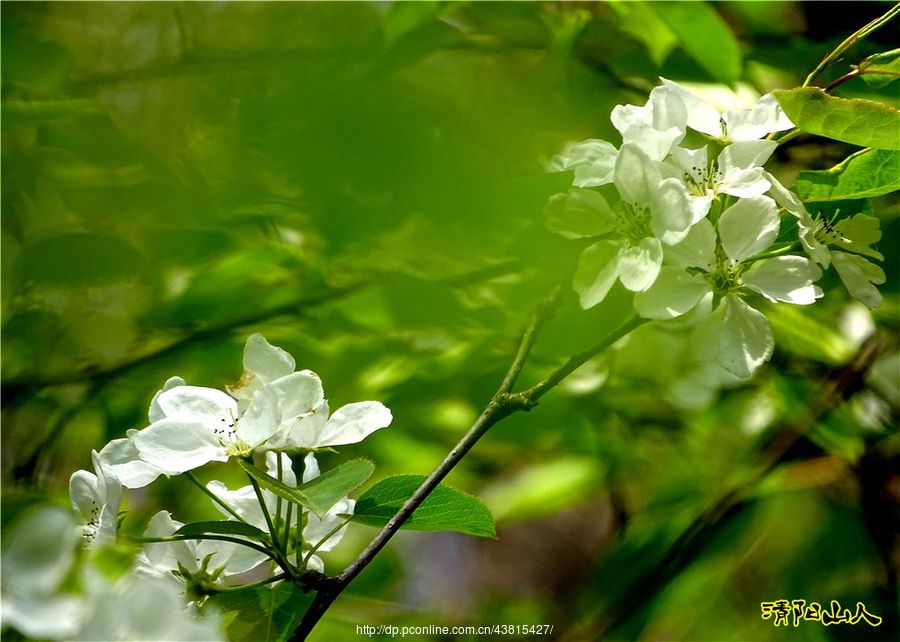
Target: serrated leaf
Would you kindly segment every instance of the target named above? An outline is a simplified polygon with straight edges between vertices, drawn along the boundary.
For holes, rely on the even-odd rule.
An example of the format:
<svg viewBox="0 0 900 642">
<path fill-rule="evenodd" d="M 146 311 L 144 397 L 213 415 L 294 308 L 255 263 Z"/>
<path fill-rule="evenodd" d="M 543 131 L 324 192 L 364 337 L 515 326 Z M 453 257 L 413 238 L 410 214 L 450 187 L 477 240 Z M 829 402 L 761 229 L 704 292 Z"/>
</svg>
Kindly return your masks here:
<svg viewBox="0 0 900 642">
<path fill-rule="evenodd" d="M 900 149 L 900 111 L 892 107 L 869 100 L 840 98 L 829 95 L 819 88 L 808 87 L 788 90 L 775 90 L 773 94 L 789 117 L 801 131 L 861 146 L 879 149 Z"/>
<path fill-rule="evenodd" d="M 233 535 L 241 536 L 256 540 L 261 540 L 267 537 L 265 533 L 259 529 L 251 525 L 235 521 L 208 521 L 185 524 L 173 534 L 185 536 L 192 535 L 212 534 Z"/>
<path fill-rule="evenodd" d="M 807 202 L 870 198 L 890 193 L 900 189 L 900 151 L 867 149 L 855 153 L 831 169 L 819 171 L 805 171 L 800 173 L 797 184 L 797 191 L 801 198 Z"/>
<path fill-rule="evenodd" d="M 343 464 L 298 487 L 291 487 L 276 479 L 244 460 L 238 460 L 242 468 L 257 481 L 260 485 L 286 500 L 302 505 L 321 517 L 338 501 L 367 480 L 375 470 L 371 461 L 363 459 L 356 459 Z"/>
<path fill-rule="evenodd" d="M 676 36 L 682 49 L 716 80 L 728 84 L 735 82 L 741 76 L 742 60 L 740 47 L 731 29 L 715 9 L 706 3 L 696 2 L 685 3 L 677 2 L 658 2 L 651 5 L 653 10 L 657 13 Z"/>
<path fill-rule="evenodd" d="M 454 531 L 482 537 L 497 537 L 493 518 L 489 510 L 482 501 L 473 496 L 444 485 L 439 485 L 414 512 L 402 527 L 410 530 L 433 531 Z M 357 501 L 353 520 L 372 526 L 383 526 L 403 505 L 426 478 L 420 475 L 401 475 L 386 478 L 377 483 L 365 492 Z"/>
<path fill-rule="evenodd" d="M 227 640 L 261 640 L 282 642 L 289 639 L 294 630 L 311 603 L 314 596 L 313 592 L 305 593 L 291 582 L 281 582 L 271 587 L 265 586 L 242 590 L 217 593 L 210 597 L 204 604 L 204 608 L 210 605 L 222 611 Z"/>
<path fill-rule="evenodd" d="M 890 51 L 872 55 L 861 62 L 857 67 L 863 80 L 873 87 L 882 87 L 887 85 L 900 77 L 900 49 L 895 49 Z"/>
</svg>

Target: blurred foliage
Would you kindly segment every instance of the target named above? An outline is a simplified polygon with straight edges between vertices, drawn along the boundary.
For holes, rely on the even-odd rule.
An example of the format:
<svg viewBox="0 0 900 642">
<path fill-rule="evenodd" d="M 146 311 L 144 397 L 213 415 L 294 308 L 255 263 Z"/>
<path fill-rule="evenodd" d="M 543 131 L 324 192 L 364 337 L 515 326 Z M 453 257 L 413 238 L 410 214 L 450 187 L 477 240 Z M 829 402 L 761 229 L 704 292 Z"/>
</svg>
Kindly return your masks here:
<svg viewBox="0 0 900 642">
<path fill-rule="evenodd" d="M 2 137 L 3 522 L 37 499 L 64 502 L 68 475 L 90 465 L 90 450 L 145 424 L 148 400 L 170 374 L 216 388 L 238 379 L 245 336 L 259 331 L 322 376 L 332 405 L 376 397 L 393 409 L 395 425 L 365 442 L 322 457 L 323 470 L 359 455 L 376 461 L 376 476 L 428 473 L 472 422 L 503 376 L 529 308 L 557 283 L 570 280 L 579 251 L 544 228 L 542 208 L 569 178 L 545 172 L 547 161 L 570 140 L 614 137 L 607 115 L 616 103 L 639 102 L 660 75 L 737 95 L 794 87 L 847 33 L 885 11 L 884 3 L 224 3 L 2 3 Z M 873 326 L 895 352 L 898 326 L 898 205 L 895 193 L 871 202 L 882 222 L 886 301 L 872 319 L 826 277 L 827 300 L 813 309 L 771 311 L 778 349 L 772 363 L 746 384 L 712 381 L 689 360 L 679 324 L 643 328 L 615 350 L 589 364 L 531 413 L 512 417 L 494 428 L 450 477 L 450 484 L 484 497 L 499 521 L 498 541 L 404 532 L 355 582 L 313 634 L 316 640 L 347 639 L 359 624 L 556 623 L 556 631 L 575 639 L 818 640 L 897 639 L 898 463 L 896 368 L 846 391 L 851 401 L 829 411 L 773 464 L 773 472 L 674 567 L 664 561 L 682 531 L 755 466 L 768 437 L 802 417 L 831 371 L 848 362 Z M 568 291 L 521 377 L 526 386 L 618 324 L 630 305 L 619 289 L 599 308 L 584 312 Z M 883 626 L 777 628 L 760 618 L 759 603 L 781 598 L 864 603 L 884 621 Z M 164 505 L 179 519 L 217 517 L 205 497 L 176 481 L 163 480 L 130 497 L 124 531 L 139 534 L 148 516 Z M 856 148 L 803 136 L 779 151 L 777 173 L 789 184 L 803 170 L 829 170 Z M 891 45 L 890 26 L 859 45 L 823 76 L 823 85 Z M 359 524 L 325 563 L 332 572 L 351 560 L 375 531 Z M 896 85 L 872 86 L 855 79 L 835 92 L 897 105 Z M 218 477 L 213 464 L 200 477 Z"/>
</svg>

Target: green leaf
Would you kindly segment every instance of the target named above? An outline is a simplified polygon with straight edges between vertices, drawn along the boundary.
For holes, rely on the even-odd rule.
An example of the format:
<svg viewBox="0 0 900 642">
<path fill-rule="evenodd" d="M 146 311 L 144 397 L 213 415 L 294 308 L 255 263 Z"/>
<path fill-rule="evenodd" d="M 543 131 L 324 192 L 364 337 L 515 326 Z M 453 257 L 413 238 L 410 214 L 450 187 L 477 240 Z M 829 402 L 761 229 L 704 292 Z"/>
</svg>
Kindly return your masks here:
<svg viewBox="0 0 900 642">
<path fill-rule="evenodd" d="M 321 517 L 338 501 L 367 480 L 375 470 L 371 460 L 357 459 L 345 463 L 296 488 L 287 485 L 251 464 L 243 460 L 238 460 L 242 468 L 257 481 L 260 485 L 286 500 L 302 505 Z"/>
<path fill-rule="evenodd" d="M 772 92 L 790 119 L 803 131 L 809 133 L 857 145 L 879 149 L 900 149 L 900 111 L 892 107 L 869 100 L 840 98 L 828 95 L 822 89 L 810 87 L 787 90 L 776 90 Z"/>
<path fill-rule="evenodd" d="M 900 189 L 900 151 L 865 149 L 852 155 L 831 169 L 819 171 L 805 171 L 800 173 L 797 184 L 798 195 L 806 202 L 869 198 L 890 193 Z"/>
<path fill-rule="evenodd" d="M 732 31 L 716 10 L 706 3 L 694 2 L 687 3 L 679 2 L 658 3 L 652 5 L 653 10 L 658 14 L 678 38 L 681 47 L 705 70 L 715 79 L 726 84 L 732 84 L 740 77 L 742 68 L 742 58 L 739 45 Z"/>
<path fill-rule="evenodd" d="M 621 30 L 644 44 L 650 57 L 656 65 L 661 65 L 674 47 L 678 44 L 678 39 L 673 32 L 648 3 L 642 2 L 614 2 L 609 4 L 609 8 L 618 16 L 617 24 Z"/>
<path fill-rule="evenodd" d="M 215 593 L 204 605 L 205 609 L 209 604 L 222 611 L 227 640 L 261 640 L 282 642 L 288 639 L 312 602 L 314 593 L 304 593 L 295 585 L 289 582 L 282 582 L 270 587 L 262 586 L 243 590 Z"/>
<path fill-rule="evenodd" d="M 251 525 L 235 521 L 208 521 L 185 524 L 173 534 L 185 536 L 190 535 L 212 534 L 233 535 L 242 536 L 256 540 L 261 540 L 267 537 L 265 533 L 259 529 Z"/>
<path fill-rule="evenodd" d="M 890 51 L 872 55 L 861 62 L 856 68 L 865 82 L 874 87 L 882 87 L 887 85 L 900 77 L 900 49 L 895 49 Z"/>
<path fill-rule="evenodd" d="M 482 537 L 497 537 L 492 515 L 483 502 L 475 497 L 444 485 L 439 485 L 414 512 L 402 528 L 425 531 L 455 531 Z M 353 520 L 372 526 L 383 526 L 403 505 L 426 478 L 420 475 L 401 475 L 386 478 L 377 483 L 365 492 L 357 501 Z"/>
</svg>

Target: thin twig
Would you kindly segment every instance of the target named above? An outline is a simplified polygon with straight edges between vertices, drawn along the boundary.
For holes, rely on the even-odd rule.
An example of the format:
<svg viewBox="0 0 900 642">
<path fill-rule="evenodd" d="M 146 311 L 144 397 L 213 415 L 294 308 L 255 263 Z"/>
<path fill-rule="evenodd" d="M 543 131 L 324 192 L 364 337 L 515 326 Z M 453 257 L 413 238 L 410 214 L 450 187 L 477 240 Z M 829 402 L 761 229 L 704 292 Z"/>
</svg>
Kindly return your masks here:
<svg viewBox="0 0 900 642">
<path fill-rule="evenodd" d="M 549 318 L 560 294 L 560 288 L 556 288 L 533 312 L 524 332 L 515 356 L 497 391 L 473 425 L 429 476 L 349 566 L 329 582 L 323 582 L 297 628 L 290 637 L 290 642 L 303 642 L 334 601 L 374 558 L 418 507 L 492 426 L 515 412 L 531 410 L 544 394 L 556 386 L 579 367 L 643 323 L 643 319 L 631 318 L 594 345 L 574 356 L 545 379 L 522 393 L 512 393 L 511 389 L 521 371 L 534 344 L 537 334 L 545 321 Z"/>
</svg>

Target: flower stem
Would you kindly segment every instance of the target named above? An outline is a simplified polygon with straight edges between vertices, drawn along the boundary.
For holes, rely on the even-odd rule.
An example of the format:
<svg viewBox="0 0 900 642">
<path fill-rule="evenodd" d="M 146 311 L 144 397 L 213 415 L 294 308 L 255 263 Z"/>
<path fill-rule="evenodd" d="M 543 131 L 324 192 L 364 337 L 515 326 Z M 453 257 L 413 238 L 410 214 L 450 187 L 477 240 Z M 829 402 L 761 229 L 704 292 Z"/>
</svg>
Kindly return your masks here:
<svg viewBox="0 0 900 642">
<path fill-rule="evenodd" d="M 281 496 L 276 495 L 276 511 L 275 524 L 280 526 L 282 522 L 282 500 Z M 279 482 L 283 482 L 283 466 L 281 453 L 276 453 L 277 467 L 277 478 Z M 272 534 L 273 539 L 277 539 L 280 534 L 280 531 L 276 529 Z M 285 546 L 284 550 L 287 550 Z"/>
<path fill-rule="evenodd" d="M 307 568 L 312 555 L 322 547 L 325 542 L 335 535 L 338 531 L 351 522 L 353 516 L 351 515 L 343 520 L 335 527 L 330 531 L 308 551 L 304 559 L 303 567 Z"/>
<path fill-rule="evenodd" d="M 195 484 L 198 488 L 212 499 L 216 503 L 237 520 L 243 523 L 247 523 L 245 519 L 238 514 L 236 510 L 201 483 L 191 471 L 187 471 L 185 474 L 190 481 Z"/>
<path fill-rule="evenodd" d="M 263 495 L 258 483 L 254 477 L 248 473 L 247 476 L 253 488 L 267 525 L 272 542 L 273 548 L 279 552 L 279 557 L 282 557 L 282 552 L 278 536 L 278 532 L 274 525 Z"/>
</svg>

